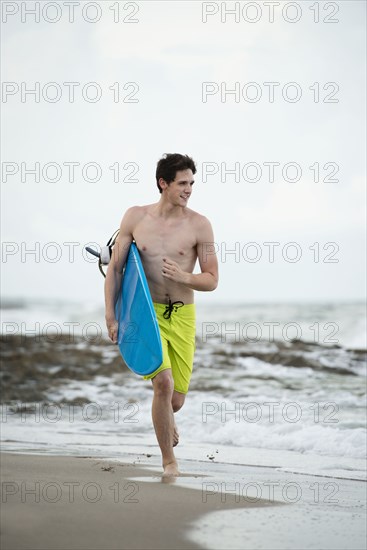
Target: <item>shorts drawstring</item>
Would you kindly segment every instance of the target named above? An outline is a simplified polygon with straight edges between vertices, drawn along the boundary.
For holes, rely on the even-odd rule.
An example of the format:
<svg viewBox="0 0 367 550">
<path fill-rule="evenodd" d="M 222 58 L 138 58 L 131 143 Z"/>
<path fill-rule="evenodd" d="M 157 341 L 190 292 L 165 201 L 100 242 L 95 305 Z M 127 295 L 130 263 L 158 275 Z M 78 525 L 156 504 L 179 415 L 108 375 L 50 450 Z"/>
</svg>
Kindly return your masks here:
<svg viewBox="0 0 367 550">
<path fill-rule="evenodd" d="M 173 311 L 177 312 L 178 308 L 182 307 L 185 304 L 181 301 L 179 301 L 171 302 L 171 299 L 169 297 L 169 303 L 166 307 L 165 312 L 164 310 L 163 317 L 166 319 L 170 319 L 171 315 Z"/>
</svg>

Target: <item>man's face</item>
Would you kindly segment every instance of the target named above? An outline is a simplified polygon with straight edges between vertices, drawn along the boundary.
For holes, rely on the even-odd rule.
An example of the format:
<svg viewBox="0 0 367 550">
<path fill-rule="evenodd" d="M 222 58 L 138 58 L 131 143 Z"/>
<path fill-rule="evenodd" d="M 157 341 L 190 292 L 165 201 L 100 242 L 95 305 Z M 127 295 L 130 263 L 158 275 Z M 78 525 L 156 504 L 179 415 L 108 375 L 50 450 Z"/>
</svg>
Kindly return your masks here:
<svg viewBox="0 0 367 550">
<path fill-rule="evenodd" d="M 194 183 L 194 178 L 193 173 L 191 169 L 185 169 L 187 170 L 177 171 L 175 178 L 168 186 L 166 183 L 166 187 L 165 191 L 167 198 L 169 198 L 173 204 L 182 206 L 186 206 L 192 191 L 192 187 Z"/>
</svg>

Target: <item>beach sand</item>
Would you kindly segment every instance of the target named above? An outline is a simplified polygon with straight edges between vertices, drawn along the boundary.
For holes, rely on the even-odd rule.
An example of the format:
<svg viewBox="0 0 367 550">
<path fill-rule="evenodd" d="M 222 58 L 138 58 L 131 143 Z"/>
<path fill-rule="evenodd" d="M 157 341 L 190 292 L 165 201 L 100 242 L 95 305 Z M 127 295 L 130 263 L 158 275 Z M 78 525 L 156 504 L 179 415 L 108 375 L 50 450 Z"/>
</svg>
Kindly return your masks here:
<svg viewBox="0 0 367 550">
<path fill-rule="evenodd" d="M 1 453 L 1 550 L 44 549 L 192 549 L 196 548 L 289 549 L 354 549 L 365 548 L 365 482 L 356 480 L 336 479 L 280 472 L 270 468 L 186 461 L 181 464 L 182 477 L 164 481 L 160 475 L 159 464 L 141 464 L 128 457 L 126 461 L 77 456 L 60 456 Z"/>
</svg>

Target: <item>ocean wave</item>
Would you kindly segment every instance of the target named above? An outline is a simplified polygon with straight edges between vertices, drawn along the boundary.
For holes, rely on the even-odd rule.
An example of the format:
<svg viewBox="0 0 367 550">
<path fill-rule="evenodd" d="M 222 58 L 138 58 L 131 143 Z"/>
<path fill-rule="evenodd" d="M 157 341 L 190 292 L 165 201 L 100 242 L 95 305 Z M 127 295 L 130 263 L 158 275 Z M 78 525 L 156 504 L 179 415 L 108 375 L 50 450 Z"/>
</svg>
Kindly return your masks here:
<svg viewBox="0 0 367 550">
<path fill-rule="evenodd" d="M 346 349 L 338 345 L 325 345 L 299 340 L 292 340 L 286 343 L 277 339 L 270 343 L 266 341 L 259 341 L 255 344 L 234 342 L 224 343 L 214 339 L 210 346 L 205 351 L 218 360 L 217 365 L 224 364 L 228 360 L 234 365 L 239 358 L 256 358 L 270 365 L 279 365 L 297 368 L 310 368 L 316 370 L 343 375 L 363 375 L 366 366 L 367 350 Z"/>
<path fill-rule="evenodd" d="M 197 374 L 193 377 L 192 388 L 196 391 L 221 391 L 226 394 L 236 390 L 241 383 L 252 380 L 262 382 L 278 382 L 291 389 L 296 386 L 301 389 L 303 382 L 308 388 L 310 372 L 317 372 L 325 377 L 333 375 L 345 377 L 358 377 L 364 375 L 366 354 L 361 351 L 347 350 L 339 346 L 329 347 L 297 340 L 292 342 L 280 342 L 248 344 L 223 344 L 212 342 L 205 343 L 198 341 L 194 370 Z M 56 334 L 51 336 L 22 336 L 16 335 L 3 337 L 1 342 L 3 367 L 1 372 L 2 390 L 1 399 L 3 403 L 14 400 L 29 401 L 46 401 L 49 390 L 74 381 L 88 381 L 100 376 L 110 377 L 116 374 L 123 376 L 133 375 L 128 370 L 116 347 L 104 339 L 88 344 L 83 337 Z M 326 377 L 323 384 L 327 384 Z"/>
</svg>

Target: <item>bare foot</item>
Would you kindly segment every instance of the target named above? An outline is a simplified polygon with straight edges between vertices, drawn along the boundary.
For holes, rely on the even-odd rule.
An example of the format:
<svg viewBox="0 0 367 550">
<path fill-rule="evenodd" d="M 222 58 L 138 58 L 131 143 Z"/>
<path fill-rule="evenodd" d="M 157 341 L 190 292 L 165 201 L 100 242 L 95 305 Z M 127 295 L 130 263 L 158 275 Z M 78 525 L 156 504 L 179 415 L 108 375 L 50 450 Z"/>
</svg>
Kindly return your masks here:
<svg viewBox="0 0 367 550">
<path fill-rule="evenodd" d="M 178 466 L 176 462 L 172 462 L 167 464 L 164 466 L 164 471 L 162 477 L 169 477 L 176 476 L 176 477 L 180 475 L 178 470 Z"/>
<path fill-rule="evenodd" d="M 179 442 L 179 435 L 176 423 L 174 423 L 173 441 L 173 447 L 175 447 Z"/>
</svg>

